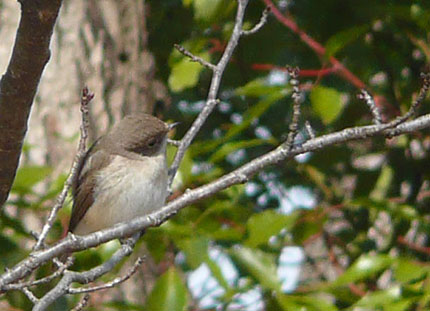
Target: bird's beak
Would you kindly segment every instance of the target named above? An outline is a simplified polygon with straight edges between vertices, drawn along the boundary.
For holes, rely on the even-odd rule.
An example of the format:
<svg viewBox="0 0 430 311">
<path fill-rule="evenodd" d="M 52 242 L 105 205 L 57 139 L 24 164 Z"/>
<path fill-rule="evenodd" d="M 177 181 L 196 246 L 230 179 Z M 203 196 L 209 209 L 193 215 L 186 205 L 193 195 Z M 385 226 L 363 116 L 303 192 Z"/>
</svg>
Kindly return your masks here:
<svg viewBox="0 0 430 311">
<path fill-rule="evenodd" d="M 170 131 L 180 124 L 180 122 L 174 122 L 176 123 L 172 123 L 167 125 L 168 127 L 168 131 Z"/>
</svg>

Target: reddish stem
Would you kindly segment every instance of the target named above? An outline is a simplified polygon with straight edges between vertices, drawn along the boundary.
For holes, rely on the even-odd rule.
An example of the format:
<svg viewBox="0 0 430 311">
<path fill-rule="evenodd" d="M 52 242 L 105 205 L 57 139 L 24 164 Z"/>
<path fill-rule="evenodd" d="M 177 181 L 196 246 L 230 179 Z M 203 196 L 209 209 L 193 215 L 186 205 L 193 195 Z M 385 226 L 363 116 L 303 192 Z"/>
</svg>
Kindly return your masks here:
<svg viewBox="0 0 430 311">
<path fill-rule="evenodd" d="M 427 254 L 425 255 L 430 255 L 430 247 L 421 246 L 417 244 L 410 242 L 404 237 L 403 236 L 399 236 L 397 239 L 398 243 L 404 245 L 410 249 L 411 249 L 420 253 Z"/>
<path fill-rule="evenodd" d="M 312 49 L 318 56 L 322 57 L 326 54 L 326 49 L 318 42 L 311 37 L 298 27 L 294 20 L 286 16 L 280 12 L 271 0 L 262 0 L 271 10 L 273 14 L 277 19 L 277 20 L 283 24 L 295 33 L 299 35 L 300 39 Z M 336 73 L 344 78 L 359 89 L 367 89 L 366 85 L 356 76 L 351 72 L 340 62 L 334 57 L 330 57 L 329 60 L 332 65 L 332 68 Z"/>
</svg>

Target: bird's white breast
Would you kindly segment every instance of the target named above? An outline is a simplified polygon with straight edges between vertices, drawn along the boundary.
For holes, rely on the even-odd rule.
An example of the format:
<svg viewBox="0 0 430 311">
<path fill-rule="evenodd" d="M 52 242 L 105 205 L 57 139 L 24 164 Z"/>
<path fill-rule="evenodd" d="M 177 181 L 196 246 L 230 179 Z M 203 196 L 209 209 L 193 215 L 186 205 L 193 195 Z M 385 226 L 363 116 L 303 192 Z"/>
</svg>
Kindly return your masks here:
<svg viewBox="0 0 430 311">
<path fill-rule="evenodd" d="M 144 157 L 143 160 L 133 160 L 120 156 L 116 156 L 110 164 L 99 172 L 97 179 L 97 185 L 94 192 L 94 202 L 78 225 L 74 232 L 77 234 L 86 234 L 109 227 L 117 223 L 129 221 L 139 216 L 147 215 L 163 206 L 167 195 L 167 165 L 164 152 L 158 155 L 150 157 Z"/>
</svg>

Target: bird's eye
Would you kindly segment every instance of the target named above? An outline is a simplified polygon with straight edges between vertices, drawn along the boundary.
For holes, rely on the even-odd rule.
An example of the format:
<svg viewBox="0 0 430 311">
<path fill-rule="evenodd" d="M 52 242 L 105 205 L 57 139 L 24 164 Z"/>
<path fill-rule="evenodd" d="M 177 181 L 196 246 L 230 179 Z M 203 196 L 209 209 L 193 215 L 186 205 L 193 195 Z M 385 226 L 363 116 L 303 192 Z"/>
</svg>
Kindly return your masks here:
<svg viewBox="0 0 430 311">
<path fill-rule="evenodd" d="M 155 145 L 157 142 L 158 141 L 154 138 L 153 137 L 150 141 L 149 139 L 148 146 L 151 147 L 155 146 Z"/>
</svg>

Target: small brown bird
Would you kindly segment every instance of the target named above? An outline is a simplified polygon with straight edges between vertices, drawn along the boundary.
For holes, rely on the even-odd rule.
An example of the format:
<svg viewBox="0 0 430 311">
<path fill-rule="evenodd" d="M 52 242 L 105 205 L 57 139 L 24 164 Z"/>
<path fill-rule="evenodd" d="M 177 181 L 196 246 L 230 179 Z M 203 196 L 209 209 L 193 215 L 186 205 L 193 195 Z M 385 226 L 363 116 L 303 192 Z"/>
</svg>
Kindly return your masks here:
<svg viewBox="0 0 430 311">
<path fill-rule="evenodd" d="M 127 116 L 111 129 L 108 134 L 99 138 L 87 152 L 79 164 L 77 173 L 72 183 L 73 207 L 68 231 L 81 235 L 88 234 L 114 225 L 121 222 L 126 222 L 140 216 L 150 214 L 164 205 L 167 194 L 167 179 L 168 181 L 166 154 L 167 134 L 177 123 L 169 125 L 155 117 L 142 113 L 136 113 Z"/>
</svg>

